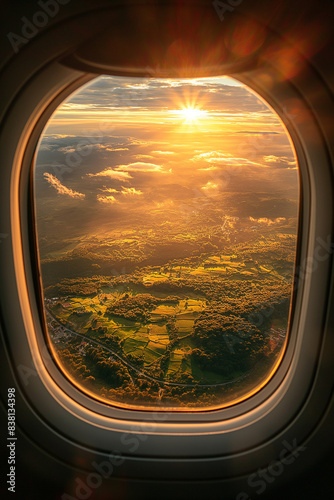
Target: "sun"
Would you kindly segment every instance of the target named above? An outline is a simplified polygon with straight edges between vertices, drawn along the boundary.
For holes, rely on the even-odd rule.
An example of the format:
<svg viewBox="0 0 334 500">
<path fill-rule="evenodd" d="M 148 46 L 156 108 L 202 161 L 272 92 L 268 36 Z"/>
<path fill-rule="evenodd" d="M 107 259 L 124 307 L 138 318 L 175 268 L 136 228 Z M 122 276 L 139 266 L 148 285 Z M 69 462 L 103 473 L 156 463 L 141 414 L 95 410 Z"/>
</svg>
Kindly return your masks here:
<svg viewBox="0 0 334 500">
<path fill-rule="evenodd" d="M 192 122 L 196 122 L 200 117 L 205 115 L 207 112 L 203 110 L 193 107 L 187 107 L 183 108 L 180 110 L 180 114 L 184 117 L 186 121 L 190 123 Z"/>
<path fill-rule="evenodd" d="M 199 108 L 192 106 L 187 106 L 177 110 L 173 110 L 173 112 L 182 118 L 183 118 L 185 124 L 186 123 L 191 124 L 195 124 L 198 120 L 200 118 L 205 116 L 208 112 Z"/>
</svg>

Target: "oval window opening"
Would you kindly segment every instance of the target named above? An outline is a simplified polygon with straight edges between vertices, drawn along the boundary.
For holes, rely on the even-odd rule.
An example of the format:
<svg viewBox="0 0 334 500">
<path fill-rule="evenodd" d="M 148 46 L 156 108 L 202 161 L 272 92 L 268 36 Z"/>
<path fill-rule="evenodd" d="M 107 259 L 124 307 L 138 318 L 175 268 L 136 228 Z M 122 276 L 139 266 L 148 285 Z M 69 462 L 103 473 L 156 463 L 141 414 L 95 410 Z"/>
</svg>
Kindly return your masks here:
<svg viewBox="0 0 334 500">
<path fill-rule="evenodd" d="M 46 327 L 46 341 L 64 375 L 86 394 L 115 406 L 136 409 L 205 410 L 224 407 L 245 399 L 265 385 L 277 369 L 286 349 L 296 252 L 299 200 L 299 179 L 296 159 L 291 140 L 276 113 L 248 87 L 231 78 L 169 79 L 101 76 L 79 89 L 58 107 L 41 136 L 33 168 L 34 208 Z"/>
</svg>

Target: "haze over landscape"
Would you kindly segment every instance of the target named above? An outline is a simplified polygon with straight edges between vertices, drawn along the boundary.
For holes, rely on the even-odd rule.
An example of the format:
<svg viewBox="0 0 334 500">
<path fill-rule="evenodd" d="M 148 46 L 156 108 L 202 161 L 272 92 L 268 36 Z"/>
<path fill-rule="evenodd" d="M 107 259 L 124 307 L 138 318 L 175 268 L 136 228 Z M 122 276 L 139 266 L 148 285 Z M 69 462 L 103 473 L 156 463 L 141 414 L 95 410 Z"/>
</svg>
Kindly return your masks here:
<svg viewBox="0 0 334 500">
<path fill-rule="evenodd" d="M 38 239 L 46 317 L 51 349 L 70 379 L 97 397 L 118 405 L 180 409 L 217 407 L 243 397 L 266 381 L 283 354 L 287 334 L 295 255 L 299 198 L 296 158 L 287 134 L 276 114 L 258 97 L 245 86 L 230 78 L 182 79 L 131 78 L 102 76 L 82 87 L 57 109 L 41 137 L 34 166 L 34 182 Z"/>
</svg>

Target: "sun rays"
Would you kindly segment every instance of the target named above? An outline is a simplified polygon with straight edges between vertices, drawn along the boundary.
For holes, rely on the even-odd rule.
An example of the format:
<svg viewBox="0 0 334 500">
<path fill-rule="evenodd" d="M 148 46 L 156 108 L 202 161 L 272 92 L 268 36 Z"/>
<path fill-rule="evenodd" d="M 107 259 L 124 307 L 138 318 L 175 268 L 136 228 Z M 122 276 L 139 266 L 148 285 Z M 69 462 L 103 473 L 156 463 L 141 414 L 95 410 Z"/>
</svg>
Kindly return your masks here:
<svg viewBox="0 0 334 500">
<path fill-rule="evenodd" d="M 194 123 L 198 122 L 199 119 L 204 117 L 208 115 L 208 111 L 203 110 L 195 107 L 189 106 L 175 111 L 177 114 L 184 118 L 185 123 Z"/>
</svg>

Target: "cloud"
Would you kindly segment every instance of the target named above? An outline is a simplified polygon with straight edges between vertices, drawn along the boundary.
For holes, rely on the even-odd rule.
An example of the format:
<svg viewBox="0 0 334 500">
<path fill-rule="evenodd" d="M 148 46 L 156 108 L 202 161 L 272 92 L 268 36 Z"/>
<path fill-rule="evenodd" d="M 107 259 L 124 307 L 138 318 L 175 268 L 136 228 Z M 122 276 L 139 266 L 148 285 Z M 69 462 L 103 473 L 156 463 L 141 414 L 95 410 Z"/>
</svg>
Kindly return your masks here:
<svg viewBox="0 0 334 500">
<path fill-rule="evenodd" d="M 224 158 L 222 157 L 218 157 L 216 158 L 211 158 L 207 161 L 211 163 L 218 163 L 219 165 L 223 165 L 244 166 L 262 166 L 262 165 L 256 162 L 251 161 L 244 158 L 232 157 L 228 157 Z"/>
<path fill-rule="evenodd" d="M 113 188 L 108 188 L 104 187 L 103 189 L 98 189 L 103 193 L 107 193 L 108 195 L 105 194 L 97 196 L 98 201 L 106 203 L 115 203 L 119 201 L 114 196 L 109 194 L 125 195 L 123 196 L 131 197 L 143 195 L 143 192 L 133 187 L 126 187 L 122 186 L 122 190 L 118 190 Z"/>
<path fill-rule="evenodd" d="M 124 172 L 116 171 L 111 168 L 108 168 L 104 170 L 95 174 L 86 174 L 90 177 L 109 177 L 112 179 L 123 181 L 127 181 L 132 178 L 128 172 Z"/>
<path fill-rule="evenodd" d="M 105 187 L 102 189 L 98 189 L 101 191 L 105 193 L 117 193 L 120 192 L 116 189 L 112 188 L 105 188 Z"/>
<path fill-rule="evenodd" d="M 121 194 L 125 196 L 130 196 L 143 195 L 143 192 L 132 187 L 128 188 L 122 186 L 122 189 Z"/>
<path fill-rule="evenodd" d="M 211 152 L 202 153 L 194 156 L 192 159 L 194 161 L 199 161 L 204 160 L 210 162 L 211 159 L 222 158 L 227 158 L 231 156 L 229 155 L 215 151 L 211 151 Z"/>
<path fill-rule="evenodd" d="M 85 194 L 81 193 L 78 192 L 64 186 L 56 177 L 51 174 L 47 173 L 44 173 L 43 175 L 49 184 L 55 188 L 57 190 L 58 194 L 62 194 L 67 195 L 73 198 L 81 198 L 81 199 L 85 198 Z"/>
<path fill-rule="evenodd" d="M 275 219 L 261 218 L 255 219 L 257 218 L 249 217 L 249 219 L 251 222 L 255 222 L 261 224 L 269 225 L 278 224 L 285 221 L 287 219 L 284 217 L 280 217 Z"/>
<path fill-rule="evenodd" d="M 282 132 L 270 131 L 262 131 L 243 130 L 235 132 L 238 134 L 249 135 L 280 135 L 281 133 Z"/>
<path fill-rule="evenodd" d="M 138 154 L 137 156 L 136 154 L 136 159 L 138 160 L 145 159 L 143 160 L 149 159 L 153 159 L 153 156 L 145 154 Z"/>
<path fill-rule="evenodd" d="M 82 104 L 84 103 L 79 104 L 72 102 L 66 102 L 61 105 L 62 110 L 63 109 L 68 109 L 72 110 L 81 109 L 88 109 L 92 107 L 92 104 L 88 103 Z"/>
<path fill-rule="evenodd" d="M 72 153 L 76 151 L 76 149 L 71 146 L 65 146 L 67 147 L 62 147 L 57 150 L 65 153 Z"/>
<path fill-rule="evenodd" d="M 219 169 L 219 167 L 217 166 L 209 166 L 211 167 L 200 168 L 197 170 L 202 171 L 214 171 Z"/>
<path fill-rule="evenodd" d="M 157 154 L 168 155 L 172 155 L 175 153 L 171 151 L 162 151 L 158 150 L 156 151 L 151 151 L 152 154 Z"/>
<path fill-rule="evenodd" d="M 296 161 L 286 156 L 279 156 L 270 155 L 266 156 L 263 156 L 264 161 L 268 163 L 279 163 L 289 165 L 296 165 Z"/>
<path fill-rule="evenodd" d="M 248 160 L 244 158 L 234 157 L 231 155 L 214 151 L 211 152 L 203 153 L 196 155 L 191 159 L 194 161 L 203 161 L 221 166 L 231 166 L 235 167 L 254 166 L 264 166 L 258 163 Z M 204 170 L 202 167 L 200 170 Z"/>
<path fill-rule="evenodd" d="M 215 194 L 219 188 L 219 184 L 212 181 L 208 181 L 206 185 L 200 188 L 208 195 Z"/>
<path fill-rule="evenodd" d="M 136 162 L 125 165 L 119 165 L 114 168 L 119 172 L 119 171 L 124 172 L 157 172 L 164 173 L 161 166 L 156 164 L 151 163 L 139 162 Z"/>
<path fill-rule="evenodd" d="M 214 78 L 198 79 L 194 81 L 185 79 L 166 79 L 162 80 L 154 78 L 137 78 L 135 82 L 132 77 L 102 76 L 97 78 L 71 97 L 71 101 L 67 103 L 68 111 L 78 112 L 81 107 L 84 112 L 96 110 L 104 110 L 108 112 L 122 108 L 136 112 L 138 110 L 165 110 L 167 106 L 179 101 L 184 104 L 188 98 L 192 101 L 200 102 L 204 101 L 211 111 L 221 111 L 235 113 L 236 109 L 241 113 L 251 113 L 256 112 L 265 115 L 271 113 L 261 100 L 240 83 L 230 79 Z"/>
<path fill-rule="evenodd" d="M 111 204 L 118 203 L 118 202 L 114 196 L 110 195 L 109 196 L 103 195 L 98 195 L 97 198 L 98 201 L 107 204 Z"/>
<path fill-rule="evenodd" d="M 105 146 L 107 147 L 103 148 L 107 151 L 129 151 L 129 148 L 117 148 Z M 99 147 L 102 148 L 102 146 Z"/>
<path fill-rule="evenodd" d="M 161 208 L 169 208 L 174 206 L 174 201 L 172 200 L 166 200 L 162 202 L 157 202 L 156 201 L 155 206 L 160 209 Z"/>
</svg>

